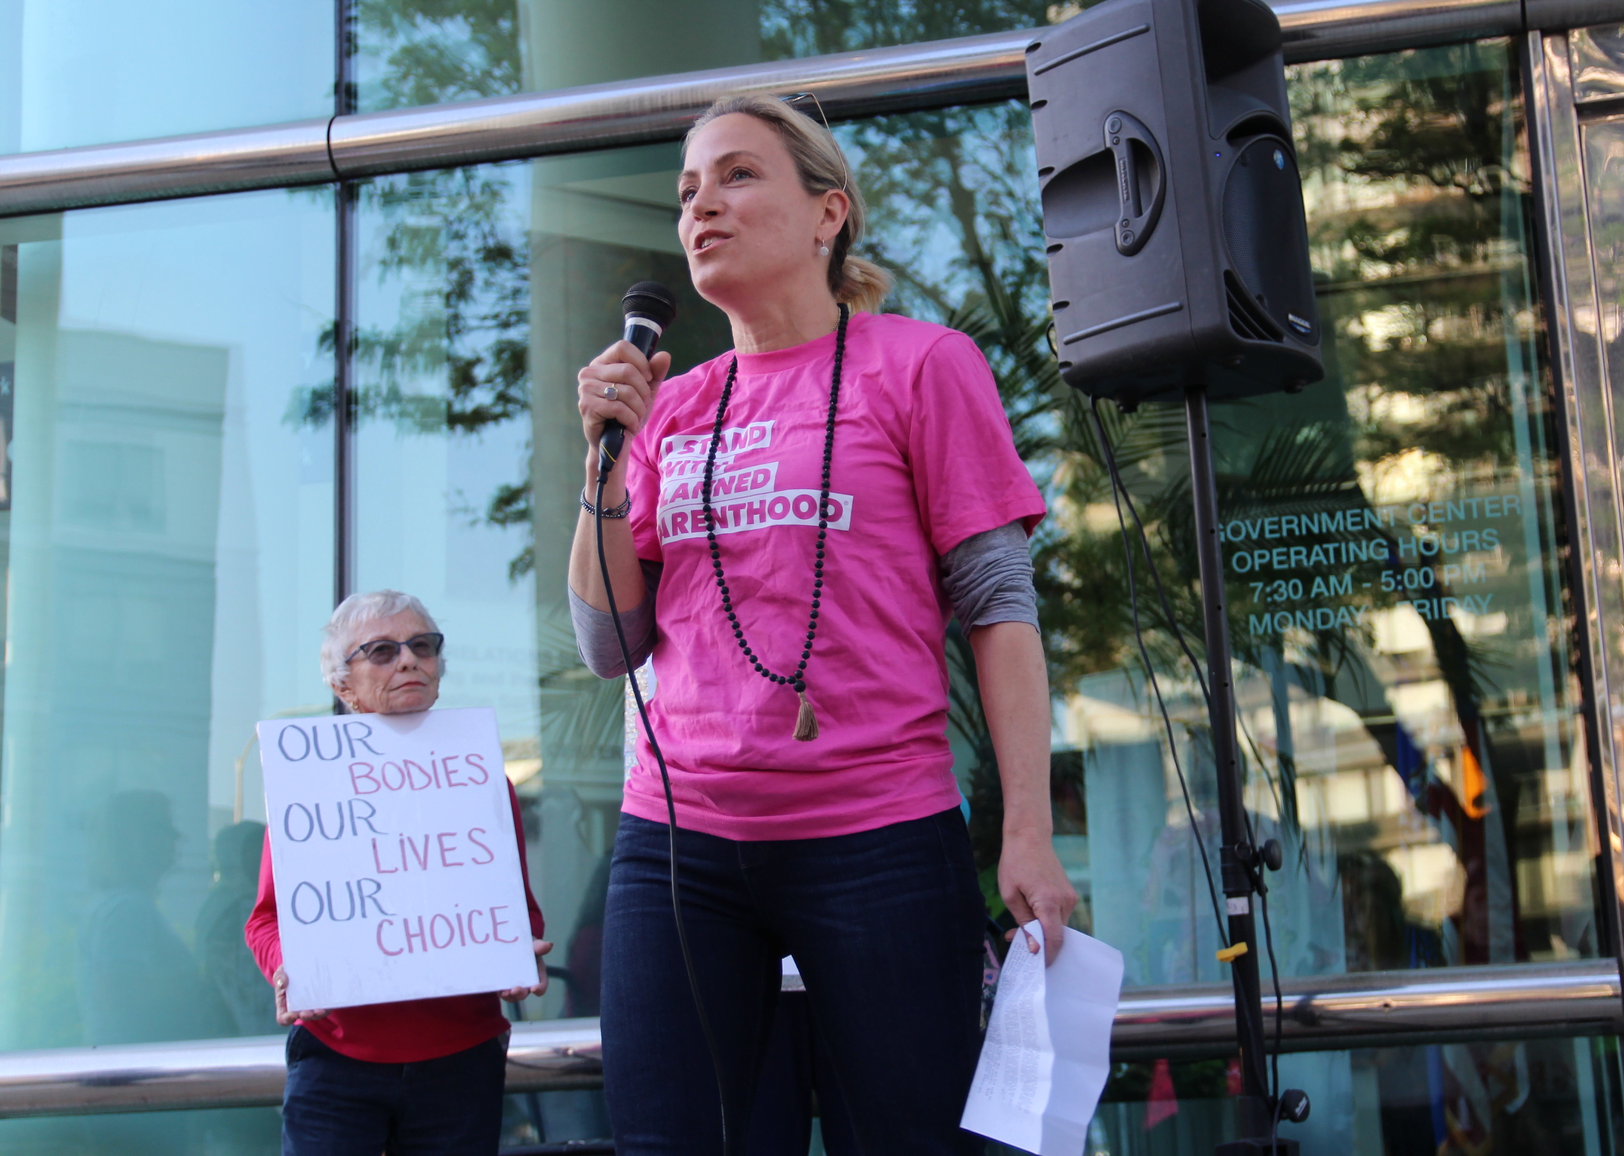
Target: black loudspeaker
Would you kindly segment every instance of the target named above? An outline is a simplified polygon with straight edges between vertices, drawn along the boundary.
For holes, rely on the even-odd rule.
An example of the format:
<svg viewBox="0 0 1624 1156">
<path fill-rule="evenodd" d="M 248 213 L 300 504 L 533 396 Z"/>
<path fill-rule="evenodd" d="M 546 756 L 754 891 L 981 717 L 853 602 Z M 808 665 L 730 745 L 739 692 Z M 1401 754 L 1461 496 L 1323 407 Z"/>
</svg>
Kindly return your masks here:
<svg viewBox="0 0 1624 1156">
<path fill-rule="evenodd" d="M 1302 194 L 1291 133 L 1278 18 L 1262 0 L 1108 0 L 1040 36 L 1027 48 L 1027 66 L 1060 367 L 1065 380 L 1093 396 L 1111 397 L 1126 405 L 1193 385 L 1205 386 L 1212 401 L 1301 387 L 1322 377 L 1318 312 L 1310 269 Z"/>
</svg>

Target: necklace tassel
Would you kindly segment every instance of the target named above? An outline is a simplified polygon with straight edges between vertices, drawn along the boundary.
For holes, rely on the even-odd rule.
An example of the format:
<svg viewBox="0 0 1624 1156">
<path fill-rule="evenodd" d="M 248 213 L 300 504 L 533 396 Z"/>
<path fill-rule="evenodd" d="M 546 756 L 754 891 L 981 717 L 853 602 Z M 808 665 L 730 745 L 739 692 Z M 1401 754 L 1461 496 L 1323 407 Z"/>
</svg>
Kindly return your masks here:
<svg viewBox="0 0 1624 1156">
<path fill-rule="evenodd" d="M 796 741 L 811 741 L 817 739 L 819 732 L 818 722 L 810 703 L 804 691 L 797 692 L 799 700 L 799 709 L 793 736 Z"/>
</svg>

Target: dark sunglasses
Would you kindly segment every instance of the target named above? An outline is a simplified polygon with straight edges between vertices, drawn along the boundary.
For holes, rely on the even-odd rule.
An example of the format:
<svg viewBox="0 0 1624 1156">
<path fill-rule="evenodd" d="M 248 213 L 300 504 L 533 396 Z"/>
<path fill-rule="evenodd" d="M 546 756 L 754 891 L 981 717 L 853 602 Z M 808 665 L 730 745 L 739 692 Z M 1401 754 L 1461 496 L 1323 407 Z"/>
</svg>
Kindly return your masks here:
<svg viewBox="0 0 1624 1156">
<path fill-rule="evenodd" d="M 383 665 L 394 662 L 403 646 L 409 648 L 416 657 L 424 660 L 438 656 L 443 648 L 444 634 L 432 632 L 416 635 L 402 642 L 389 639 L 380 639 L 367 642 L 358 647 L 345 659 L 346 665 L 359 655 L 364 655 L 373 665 Z"/>
</svg>

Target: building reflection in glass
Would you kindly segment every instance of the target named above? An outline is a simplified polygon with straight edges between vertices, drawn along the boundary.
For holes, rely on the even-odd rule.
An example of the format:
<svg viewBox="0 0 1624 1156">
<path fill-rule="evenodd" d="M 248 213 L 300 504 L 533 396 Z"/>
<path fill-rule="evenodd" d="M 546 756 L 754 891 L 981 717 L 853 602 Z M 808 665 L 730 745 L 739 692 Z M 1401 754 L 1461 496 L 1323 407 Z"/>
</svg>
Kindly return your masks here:
<svg viewBox="0 0 1624 1156">
<path fill-rule="evenodd" d="M 1294 68 L 1293 94 L 1327 339 L 1328 379 L 1299 396 L 1219 407 L 1219 466 L 1251 819 L 1257 839 L 1279 838 L 1288 854 L 1269 896 L 1277 962 L 1285 975 L 1585 957 L 1598 953 L 1586 768 L 1575 728 L 1546 387 L 1529 263 L 1527 165 L 1515 64 L 1504 42 Z M 581 459 L 574 418 L 573 372 L 618 332 L 618 295 L 645 276 L 688 290 L 673 231 L 676 149 L 663 145 L 374 181 L 363 194 L 361 507 L 361 570 L 384 582 L 423 559 L 444 559 L 444 598 L 465 598 L 468 695 L 515 694 L 502 719 L 532 838 L 535 884 L 564 947 L 558 994 L 525 1015 L 590 1014 L 603 860 L 618 814 L 624 698 L 581 670 L 559 605 Z M 1118 520 L 1081 399 L 1059 385 L 1048 343 L 1047 290 L 1025 108 L 1014 104 L 881 117 L 837 127 L 874 209 L 870 253 L 900 274 L 893 307 L 971 332 L 993 364 L 1017 440 L 1053 507 L 1035 546 L 1055 694 L 1056 847 L 1084 897 L 1076 922 L 1125 950 L 1131 983 L 1219 982 L 1215 918 L 1172 760 L 1190 780 L 1192 813 L 1210 851 L 1218 836 L 1201 696 L 1140 561 L 1140 611 L 1176 735 L 1170 749 L 1135 653 Z M 1185 640 L 1200 648 L 1181 412 L 1161 405 L 1126 414 L 1104 413 Z M 993 912 L 1000 807 L 967 644 L 952 632 L 957 669 L 949 725 Z M 1321 1089 L 1306 1141 L 1333 1143 L 1390 1096 L 1348 1052 L 1298 1057 L 1298 1082 Z M 726 346 L 720 320 L 690 293 L 669 336 L 680 369 Z M 591 1097 L 542 1096 L 548 1139 L 590 1134 Z M 534 648 L 497 673 L 519 622 L 533 623 Z"/>
<path fill-rule="evenodd" d="M 1514 52 L 1493 42 L 1296 67 L 1292 89 L 1327 341 L 1327 380 L 1296 396 L 1220 407 L 1215 417 L 1251 823 L 1288 850 L 1269 897 L 1277 961 L 1291 975 L 1592 957 L 1600 953 L 1585 755 L 1579 742 L 1540 316 L 1530 274 L 1528 166 Z M 0 231 L 0 410 L 5 446 L 1 547 L 8 568 L 0 858 L 0 1045 L 12 1048 L 271 1031 L 261 982 L 234 949 L 259 847 L 257 760 L 243 749 L 255 719 L 325 707 L 309 652 L 331 598 L 331 199 L 280 192 L 4 223 Z M 681 369 L 724 348 L 726 327 L 689 289 L 674 231 L 674 145 L 380 178 L 361 187 L 354 566 L 359 585 L 410 588 L 446 611 L 449 704 L 495 705 L 560 969 L 553 992 L 523 1016 L 594 1015 L 605 862 L 619 813 L 625 699 L 580 667 L 561 598 L 582 455 L 574 406 L 574 371 L 619 332 L 619 296 L 634 280 L 662 279 L 682 296 L 669 344 Z M 1056 849 L 1083 896 L 1076 923 L 1124 949 L 1130 984 L 1221 982 L 1215 922 L 1192 831 L 1217 841 L 1204 708 L 1171 624 L 1200 654 L 1181 414 L 1174 406 L 1103 412 L 1174 613 L 1164 613 L 1140 557 L 1140 616 L 1172 720 L 1170 746 L 1136 654 L 1118 519 L 1086 414 L 1055 373 L 1027 110 L 1016 103 L 879 117 L 836 127 L 873 207 L 869 254 L 899 273 L 894 308 L 969 331 L 993 365 L 1019 445 L 1052 504 L 1034 548 L 1054 690 Z M 727 0 L 727 34 L 696 39 L 657 13 L 612 55 L 611 7 L 530 0 L 509 8 L 388 0 L 359 10 L 361 106 L 417 104 L 1033 25 L 1068 14 L 1062 4 L 913 5 Z M 1286 1057 L 1284 1076 L 1317 1092 L 1307 1143 L 1323 1151 L 1607 1150 L 1618 1059 L 1612 1041 L 1456 1045 Z M 1097 1124 L 1101 1151 L 1161 1153 L 1207 1144 L 1227 1120 L 1228 1065 L 1161 1062 L 1119 1068 Z M 7 1122 L 6 1150 L 274 1151 L 274 1139 L 199 1113 L 136 1121 Z M 950 630 L 955 672 L 949 727 L 992 911 L 1001 812 L 968 645 Z M 560 1141 L 604 1133 L 595 1092 L 515 1099 L 509 1138 Z M 80 976 L 148 974 L 153 999 L 133 1007 L 101 999 Z M 1604 176 L 1618 148 L 1597 130 L 1590 164 Z"/>
</svg>

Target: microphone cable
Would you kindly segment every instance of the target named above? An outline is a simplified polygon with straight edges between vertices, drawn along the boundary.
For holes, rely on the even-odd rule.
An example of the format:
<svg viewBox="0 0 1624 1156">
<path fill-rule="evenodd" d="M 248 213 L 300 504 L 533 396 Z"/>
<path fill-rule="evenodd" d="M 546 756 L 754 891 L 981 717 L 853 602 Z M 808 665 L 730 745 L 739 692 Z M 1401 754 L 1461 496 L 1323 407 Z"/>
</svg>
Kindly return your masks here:
<svg viewBox="0 0 1624 1156">
<path fill-rule="evenodd" d="M 1271 1095 L 1275 1102 L 1274 1122 L 1271 1137 L 1271 1153 L 1275 1150 L 1281 1104 L 1279 1061 L 1282 1043 L 1283 1021 L 1283 998 L 1270 921 L 1266 886 L 1259 886 L 1259 897 L 1266 949 L 1270 965 L 1275 1007 L 1275 1021 L 1274 1046 L 1270 1057 L 1272 1068 Z M 1259 875 L 1260 884 L 1262 872 L 1260 868 Z"/>
<path fill-rule="evenodd" d="M 1276 1102 L 1276 1113 L 1275 1127 L 1277 1131 L 1280 1096 L 1279 1058 L 1282 1044 L 1283 1022 L 1283 996 L 1275 953 L 1268 904 L 1268 888 L 1263 877 L 1265 865 L 1260 859 L 1254 882 L 1258 892 L 1265 946 L 1269 960 L 1275 1007 L 1274 1047 L 1270 1057 L 1272 1065 L 1272 1095 Z M 1260 768 L 1265 766 L 1258 744 L 1243 723 L 1239 728 L 1253 754 L 1254 759 Z M 1284 781 L 1282 776 L 1281 793 L 1270 791 L 1277 807 L 1283 808 Z M 1249 842 L 1257 845 L 1250 818 L 1244 812 Z"/>
<path fill-rule="evenodd" d="M 1177 754 L 1170 720 L 1141 629 L 1133 553 L 1122 507 L 1125 502 L 1136 525 L 1138 541 L 1155 584 L 1161 607 L 1180 648 L 1193 667 L 1210 713 L 1211 695 L 1200 664 L 1189 646 L 1171 608 L 1161 577 L 1155 568 L 1144 523 L 1119 472 L 1114 452 L 1099 413 L 1099 398 L 1090 398 L 1090 413 L 1109 475 L 1125 554 L 1133 624 L 1137 646 L 1163 720 L 1184 803 L 1201 860 L 1221 942 L 1228 948 L 1226 929 L 1202 835 L 1196 822 L 1188 786 Z M 1283 999 L 1268 910 L 1267 891 L 1260 866 L 1252 880 L 1258 889 L 1266 952 L 1269 959 L 1275 1004 L 1274 1047 L 1268 1061 L 1263 1064 L 1263 1081 L 1275 1103 L 1275 1129 L 1281 1102 L 1279 1086 L 1279 1058 L 1283 1029 Z M 1250 819 L 1243 811 L 1249 841 L 1257 851 Z"/>
<path fill-rule="evenodd" d="M 1161 608 L 1178 645 L 1191 665 L 1209 710 L 1211 706 L 1211 695 L 1202 666 L 1189 645 L 1173 611 L 1162 579 L 1154 564 L 1144 523 L 1125 483 L 1122 479 L 1114 453 L 1105 434 L 1098 412 L 1098 398 L 1090 398 L 1091 410 L 1113 486 L 1114 499 L 1118 493 L 1133 519 L 1146 564 L 1154 583 Z"/>
<path fill-rule="evenodd" d="M 1220 942 L 1228 948 L 1227 931 L 1203 837 L 1194 813 L 1192 799 L 1177 751 L 1173 728 L 1142 631 L 1133 553 L 1122 508 L 1122 498 L 1126 491 L 1116 468 L 1115 457 L 1098 411 L 1098 399 L 1091 399 L 1090 413 L 1111 477 L 1113 498 L 1125 555 L 1133 627 L 1138 650 L 1161 715 L 1184 804 L 1205 876 Z M 1147 562 L 1150 557 L 1146 540 L 1144 545 Z M 1203 679 L 1202 689 L 1207 690 Z"/>
<path fill-rule="evenodd" d="M 659 769 L 668 816 L 669 843 L 668 848 L 672 908 L 677 937 L 689 986 L 715 1074 L 720 1117 L 721 1149 L 724 1156 L 728 1153 L 728 1103 L 721 1055 L 703 1000 L 690 948 L 681 904 L 677 847 L 677 820 L 668 768 L 654 733 L 639 683 L 632 665 L 630 652 L 614 593 L 603 539 L 603 512 L 605 484 L 615 461 L 600 443 L 598 472 L 594 500 L 594 524 L 598 562 L 620 651 L 639 716 Z"/>
</svg>

